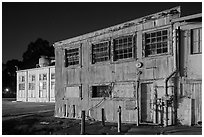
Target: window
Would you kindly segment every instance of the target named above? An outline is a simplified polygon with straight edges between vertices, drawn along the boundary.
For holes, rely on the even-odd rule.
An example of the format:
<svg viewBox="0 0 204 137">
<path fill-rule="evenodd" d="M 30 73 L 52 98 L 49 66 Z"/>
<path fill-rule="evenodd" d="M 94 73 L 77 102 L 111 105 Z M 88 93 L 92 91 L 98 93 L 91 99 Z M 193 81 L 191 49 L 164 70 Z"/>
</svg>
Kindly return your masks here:
<svg viewBox="0 0 204 137">
<path fill-rule="evenodd" d="M 46 82 L 42 82 L 42 80 L 39 84 L 39 97 L 41 98 L 42 97 L 46 97 L 47 95 L 46 96 L 47 92 L 46 90 L 47 86 L 47 83 Z"/>
<path fill-rule="evenodd" d="M 39 74 L 39 80 L 40 80 L 44 79 L 42 78 L 42 74 Z"/>
<path fill-rule="evenodd" d="M 25 84 L 19 84 L 19 90 L 25 90 Z"/>
<path fill-rule="evenodd" d="M 47 74 L 39 74 L 39 80 L 47 80 Z"/>
<path fill-rule="evenodd" d="M 43 74 L 43 80 L 47 80 L 47 74 Z"/>
<path fill-rule="evenodd" d="M 46 82 L 43 82 L 43 87 L 41 88 L 46 90 L 46 86 L 47 86 Z"/>
<path fill-rule="evenodd" d="M 134 53 L 134 47 L 133 36 L 125 36 L 127 37 L 123 37 L 116 39 L 114 39 L 114 59 L 115 61 L 120 59 L 131 58 L 133 57 Z"/>
<path fill-rule="evenodd" d="M 202 53 L 202 28 L 197 28 L 199 29 L 195 29 L 191 30 L 191 54 L 197 54 Z"/>
<path fill-rule="evenodd" d="M 19 76 L 19 81 L 21 82 L 25 82 L 25 76 Z"/>
<path fill-rule="evenodd" d="M 73 49 L 66 49 L 65 51 L 66 61 L 66 65 L 65 66 L 67 67 L 72 65 L 76 65 L 79 64 L 79 48 L 75 48 Z"/>
<path fill-rule="evenodd" d="M 106 42 L 102 42 L 97 44 L 92 45 L 92 62 L 94 65 L 94 63 L 106 61 L 110 59 L 110 52 L 109 43 L 107 40 Z"/>
<path fill-rule="evenodd" d="M 55 79 L 55 73 L 51 73 L 51 79 Z"/>
<path fill-rule="evenodd" d="M 32 75 L 31 77 L 31 81 L 35 81 L 35 75 Z"/>
<path fill-rule="evenodd" d="M 55 89 L 55 82 L 53 80 L 51 83 L 51 89 Z"/>
<path fill-rule="evenodd" d="M 103 97 L 110 97 L 111 95 L 111 93 L 110 86 L 106 85 L 102 85 L 100 86 L 92 86 L 92 98 Z"/>
<path fill-rule="evenodd" d="M 149 56 L 154 55 L 165 53 L 169 52 L 168 51 L 168 30 L 162 30 L 153 32 L 147 33 L 145 33 L 145 48 L 144 46 L 145 53 L 145 57 Z"/>
<path fill-rule="evenodd" d="M 35 83 L 29 83 L 29 90 L 35 90 Z"/>
</svg>

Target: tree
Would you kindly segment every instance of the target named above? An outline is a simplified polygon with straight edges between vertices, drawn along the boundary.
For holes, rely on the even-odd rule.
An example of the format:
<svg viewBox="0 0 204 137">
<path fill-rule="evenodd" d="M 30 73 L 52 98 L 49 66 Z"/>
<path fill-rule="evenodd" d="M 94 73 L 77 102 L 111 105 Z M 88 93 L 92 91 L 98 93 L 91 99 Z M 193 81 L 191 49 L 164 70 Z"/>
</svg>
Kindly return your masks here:
<svg viewBox="0 0 204 137">
<path fill-rule="evenodd" d="M 6 94 L 6 97 L 15 97 L 16 91 L 16 85 L 17 79 L 16 74 L 16 70 L 24 69 L 35 68 L 37 63 L 39 63 L 39 59 L 42 55 L 50 57 L 54 57 L 54 47 L 49 45 L 49 42 L 40 38 L 35 41 L 36 42 L 31 42 L 28 46 L 27 50 L 24 52 L 23 57 L 23 61 L 20 61 L 15 59 L 7 61 L 7 63 L 6 64 L 2 64 L 2 82 L 3 96 L 4 98 Z M 7 87 L 9 89 L 9 93 L 7 93 L 5 94 L 4 92 Z"/>
<path fill-rule="evenodd" d="M 3 97 L 15 97 L 16 91 L 16 70 L 19 68 L 21 68 L 22 62 L 15 59 L 7 61 L 7 63 L 6 64 L 2 64 L 2 65 L 4 68 L 2 70 L 2 81 Z M 6 92 L 3 92 L 6 90 L 4 89 L 10 89 Z"/>
<path fill-rule="evenodd" d="M 39 58 L 42 56 L 54 57 L 54 47 L 49 45 L 49 42 L 40 38 L 39 38 L 34 42 L 32 42 L 29 44 L 27 49 L 26 52 L 23 53 L 23 69 L 34 68 L 36 67 L 36 64 L 38 64 Z"/>
</svg>

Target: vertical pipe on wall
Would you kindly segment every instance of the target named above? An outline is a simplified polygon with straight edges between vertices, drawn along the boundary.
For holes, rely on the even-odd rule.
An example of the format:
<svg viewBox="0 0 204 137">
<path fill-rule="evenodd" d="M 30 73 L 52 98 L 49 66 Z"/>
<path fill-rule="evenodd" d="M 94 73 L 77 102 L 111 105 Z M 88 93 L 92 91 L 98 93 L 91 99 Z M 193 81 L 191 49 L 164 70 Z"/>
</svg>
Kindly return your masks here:
<svg viewBox="0 0 204 137">
<path fill-rule="evenodd" d="M 137 76 L 137 84 L 136 97 L 136 108 L 137 118 L 136 125 L 139 126 L 139 86 L 140 82 L 139 84 L 140 76 L 142 73 L 142 71 L 138 71 Z"/>
<path fill-rule="evenodd" d="M 175 74 L 177 73 L 178 69 L 178 59 L 179 61 L 178 56 L 178 48 L 179 40 L 178 33 L 180 29 L 180 28 L 173 30 L 173 49 L 174 69 L 170 75 L 166 77 L 164 81 L 165 81 L 164 84 L 165 82 L 164 86 L 165 90 L 165 114 L 166 118 L 165 122 L 165 126 L 168 126 L 168 98 L 167 100 L 168 96 L 168 82 L 171 77 Z"/>
</svg>

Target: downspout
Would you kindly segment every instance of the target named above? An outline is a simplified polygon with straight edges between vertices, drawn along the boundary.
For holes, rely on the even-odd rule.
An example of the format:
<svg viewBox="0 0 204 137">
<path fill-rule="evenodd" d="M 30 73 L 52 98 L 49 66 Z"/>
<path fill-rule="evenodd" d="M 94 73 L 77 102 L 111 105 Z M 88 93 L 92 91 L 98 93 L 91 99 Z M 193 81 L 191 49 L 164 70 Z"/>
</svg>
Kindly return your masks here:
<svg viewBox="0 0 204 137">
<path fill-rule="evenodd" d="M 179 58 L 178 52 L 179 42 L 180 44 L 179 40 L 180 42 L 179 37 L 180 27 L 176 28 L 178 29 L 173 30 L 173 49 L 174 53 L 173 51 L 174 63 L 174 70 L 170 73 L 171 74 L 167 76 L 164 81 L 165 95 L 166 99 L 165 97 L 165 111 L 166 109 L 165 116 L 166 114 L 165 126 L 168 126 L 168 98 L 167 100 L 168 96 L 168 82 L 171 77 L 175 74 L 177 74 L 178 70 L 178 60 L 179 62 L 178 56 Z"/>
<path fill-rule="evenodd" d="M 137 81 L 136 79 L 137 83 L 136 98 L 136 107 L 137 113 L 136 111 L 137 115 L 137 121 L 136 125 L 139 126 L 139 119 L 140 121 L 139 114 L 139 90 L 140 80 L 140 76 L 142 73 L 143 72 L 139 70 L 137 74 Z"/>
</svg>

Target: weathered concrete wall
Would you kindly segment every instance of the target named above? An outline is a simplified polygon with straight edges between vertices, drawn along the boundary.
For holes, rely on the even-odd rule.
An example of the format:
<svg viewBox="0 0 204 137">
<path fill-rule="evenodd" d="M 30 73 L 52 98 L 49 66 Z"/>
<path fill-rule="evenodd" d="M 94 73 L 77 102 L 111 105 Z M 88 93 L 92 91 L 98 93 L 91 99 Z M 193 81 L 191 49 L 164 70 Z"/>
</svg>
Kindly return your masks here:
<svg viewBox="0 0 204 137">
<path fill-rule="evenodd" d="M 117 112 L 118 106 L 122 106 L 122 122 L 136 122 L 137 118 L 136 104 L 137 100 L 136 95 L 136 91 L 141 95 L 141 90 L 137 91 L 138 88 L 136 82 L 138 75 L 138 70 L 142 71 L 140 81 L 150 81 L 157 85 L 154 89 L 158 91 L 159 98 L 164 96 L 164 78 L 173 71 L 173 63 L 172 38 L 171 39 L 172 30 L 170 24 L 170 19 L 178 17 L 178 13 L 177 16 L 165 16 L 157 18 L 158 17 L 149 17 L 153 19 L 142 20 L 138 20 L 126 23 L 99 31 L 70 39 L 56 43 L 55 44 L 56 66 L 56 107 L 55 116 L 62 117 L 71 117 L 79 118 L 81 115 L 81 110 L 86 110 L 88 116 L 100 120 L 101 118 L 101 108 L 104 108 L 105 112 L 106 121 L 117 121 Z M 113 55 L 111 51 L 111 60 L 101 63 L 91 64 L 91 49 L 92 43 L 96 43 L 105 40 L 111 41 L 111 48 L 113 45 L 113 39 L 121 36 L 125 36 L 128 35 L 134 35 L 135 41 L 135 47 L 136 54 L 134 58 L 125 60 L 113 61 Z M 168 53 L 163 55 L 150 57 L 144 57 L 143 52 L 143 39 L 142 35 L 146 32 L 165 28 L 168 29 L 169 35 Z M 65 49 L 73 47 L 80 47 L 81 57 L 81 64 L 75 67 L 64 67 Z M 91 98 L 91 86 L 96 84 L 105 84 L 112 85 L 113 89 L 113 94 L 117 97 L 105 98 Z M 67 87 L 79 87 L 82 89 L 77 92 L 81 92 L 80 96 L 65 97 Z M 120 86 L 116 87 L 121 83 L 132 83 L 132 86 L 124 85 L 125 89 L 122 89 L 116 94 Z M 137 69 L 135 65 L 138 61 L 143 63 L 143 67 L 141 69 Z M 170 95 L 172 92 L 172 88 L 168 88 Z M 170 117 L 173 111 L 169 111 Z"/>
<path fill-rule="evenodd" d="M 191 54 L 191 45 L 192 47 L 191 38 L 191 30 L 197 28 L 201 28 L 202 26 L 202 22 L 197 19 L 197 21 L 193 22 L 194 21 L 187 22 L 189 21 L 175 23 L 174 27 L 176 28 L 180 26 L 181 33 L 180 56 L 180 61 L 179 63 L 181 80 L 180 78 L 180 87 L 178 91 L 178 121 L 183 124 L 188 125 L 192 125 L 197 124 L 198 121 L 202 121 L 202 95 L 201 97 L 202 90 L 201 85 L 202 87 L 202 53 L 198 54 Z M 183 113 L 186 112 L 186 114 Z"/>
</svg>

